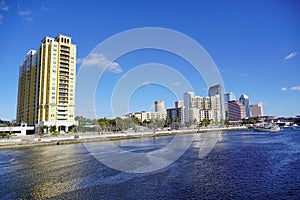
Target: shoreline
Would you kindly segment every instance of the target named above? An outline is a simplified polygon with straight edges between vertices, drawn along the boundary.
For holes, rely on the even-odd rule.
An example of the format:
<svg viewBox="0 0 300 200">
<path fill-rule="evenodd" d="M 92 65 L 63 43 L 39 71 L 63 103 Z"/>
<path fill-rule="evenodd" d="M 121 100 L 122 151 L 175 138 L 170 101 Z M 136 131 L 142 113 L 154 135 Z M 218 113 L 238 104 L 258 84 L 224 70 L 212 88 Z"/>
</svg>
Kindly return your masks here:
<svg viewBox="0 0 300 200">
<path fill-rule="evenodd" d="M 174 136 L 178 134 L 206 133 L 216 131 L 226 131 L 243 130 L 247 130 L 247 127 L 229 127 L 227 128 L 207 128 L 195 129 L 177 130 L 169 131 L 147 132 L 121 133 L 117 133 L 103 134 L 99 135 L 98 133 L 90 133 L 88 134 L 84 133 L 76 134 L 80 136 L 76 139 L 73 135 L 66 137 L 37 138 L 33 136 L 35 135 L 29 136 L 25 139 L 0 139 L 0 151 L 3 150 L 14 149 L 27 148 L 39 146 L 60 145 L 97 142 L 107 141 L 122 140 L 133 139 L 148 138 L 159 137 Z"/>
</svg>

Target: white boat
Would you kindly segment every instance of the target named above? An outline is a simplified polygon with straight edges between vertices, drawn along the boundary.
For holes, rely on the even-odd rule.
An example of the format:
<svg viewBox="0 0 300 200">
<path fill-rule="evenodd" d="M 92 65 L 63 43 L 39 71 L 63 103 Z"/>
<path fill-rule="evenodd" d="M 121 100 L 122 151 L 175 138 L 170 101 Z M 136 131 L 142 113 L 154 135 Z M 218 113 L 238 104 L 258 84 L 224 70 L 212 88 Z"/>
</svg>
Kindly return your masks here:
<svg viewBox="0 0 300 200">
<path fill-rule="evenodd" d="M 263 132 L 279 132 L 281 130 L 280 127 L 275 124 L 265 124 L 267 125 L 256 127 L 255 126 L 254 131 Z"/>
</svg>

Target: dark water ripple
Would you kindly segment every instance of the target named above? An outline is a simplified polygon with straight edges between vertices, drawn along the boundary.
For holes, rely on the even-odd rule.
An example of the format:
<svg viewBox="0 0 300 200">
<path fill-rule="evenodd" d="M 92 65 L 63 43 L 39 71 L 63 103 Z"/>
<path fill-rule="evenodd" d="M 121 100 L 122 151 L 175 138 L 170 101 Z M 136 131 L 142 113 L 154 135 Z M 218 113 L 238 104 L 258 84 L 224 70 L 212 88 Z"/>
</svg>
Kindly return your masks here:
<svg viewBox="0 0 300 200">
<path fill-rule="evenodd" d="M 7 199 L 300 199 L 300 134 L 299 130 L 286 130 L 279 133 L 259 133 L 243 131 L 224 132 L 212 151 L 203 159 L 197 158 L 199 151 L 196 140 L 182 157 L 165 169 L 150 173 L 138 174 L 124 173 L 107 167 L 99 162 L 85 149 L 84 145 L 80 144 L 38 147 L 0 151 L 0 199 Z M 170 136 L 154 139 L 143 139 L 131 140 L 128 144 L 124 144 L 121 148 L 134 152 L 147 152 L 162 147 L 171 140 Z"/>
</svg>

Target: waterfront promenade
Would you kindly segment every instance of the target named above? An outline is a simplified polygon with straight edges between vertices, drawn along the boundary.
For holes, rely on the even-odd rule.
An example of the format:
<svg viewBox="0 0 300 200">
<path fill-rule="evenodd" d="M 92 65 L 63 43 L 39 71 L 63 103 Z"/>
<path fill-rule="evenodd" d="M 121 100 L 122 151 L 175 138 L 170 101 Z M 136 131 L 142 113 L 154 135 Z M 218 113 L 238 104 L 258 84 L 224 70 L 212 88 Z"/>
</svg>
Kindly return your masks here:
<svg viewBox="0 0 300 200">
<path fill-rule="evenodd" d="M 237 127 L 226 127 L 222 128 L 216 127 L 210 127 L 195 129 L 169 130 L 171 131 L 163 130 L 165 131 L 156 131 L 134 132 L 119 132 L 115 133 L 111 132 L 89 132 L 81 133 L 67 134 L 61 135 L 57 137 L 41 137 L 37 135 L 17 136 L 13 136 L 8 139 L 0 139 L 0 150 L 3 149 L 16 148 L 36 146 L 53 145 L 69 144 L 85 142 L 96 142 L 114 140 L 119 140 L 139 138 L 148 137 L 157 137 L 170 136 L 180 134 L 199 133 L 208 133 L 214 131 L 240 130 L 244 130 L 248 128 L 244 126 Z"/>
</svg>

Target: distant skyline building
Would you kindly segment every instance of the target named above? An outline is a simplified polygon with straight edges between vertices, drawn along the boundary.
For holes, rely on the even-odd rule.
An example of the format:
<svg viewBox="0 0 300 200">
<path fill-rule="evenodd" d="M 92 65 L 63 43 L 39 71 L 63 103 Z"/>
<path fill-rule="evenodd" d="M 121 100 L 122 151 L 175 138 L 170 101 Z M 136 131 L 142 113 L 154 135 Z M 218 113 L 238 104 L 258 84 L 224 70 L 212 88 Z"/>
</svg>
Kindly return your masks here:
<svg viewBox="0 0 300 200">
<path fill-rule="evenodd" d="M 155 112 L 165 112 L 164 104 L 164 100 L 158 100 L 160 101 L 155 101 Z"/>
<path fill-rule="evenodd" d="M 221 85 L 216 85 L 209 88 L 209 96 L 207 97 L 195 96 L 195 92 L 186 92 L 183 94 L 184 116 L 184 123 L 188 125 L 194 124 L 196 122 L 200 122 L 204 119 L 208 119 L 217 124 L 221 122 L 224 118 L 223 112 L 224 106 L 222 103 L 224 96 L 222 99 L 223 93 Z"/>
<path fill-rule="evenodd" d="M 188 123 L 190 123 L 192 119 L 190 119 L 190 108 L 194 107 L 193 106 L 193 100 L 195 95 L 194 92 L 188 91 L 190 92 L 186 92 L 183 94 L 184 110 L 184 123 L 190 124 Z"/>
<path fill-rule="evenodd" d="M 240 102 L 245 106 L 246 112 L 246 117 L 250 117 L 250 102 L 249 98 L 246 94 L 242 94 L 240 98 L 239 99 Z"/>
<path fill-rule="evenodd" d="M 41 44 L 38 50 L 29 50 L 23 63 L 20 67 L 19 74 L 18 94 L 17 107 L 17 124 L 26 123 L 31 125 L 35 125 L 37 129 L 42 126 L 56 126 L 60 130 L 68 131 L 68 127 L 76 125 L 75 119 L 75 94 L 76 72 L 76 45 L 72 44 L 71 37 L 60 34 L 54 38 L 46 36 L 42 39 Z"/>
<path fill-rule="evenodd" d="M 218 103 L 220 111 L 219 110 L 220 114 L 220 121 L 224 119 L 225 119 L 225 115 L 224 100 L 224 95 L 222 86 L 219 84 L 215 85 L 210 87 L 208 92 L 210 97 L 214 96 L 219 95 L 219 101 Z"/>
<path fill-rule="evenodd" d="M 170 108 L 166 109 L 167 117 L 170 123 L 175 123 L 173 122 L 177 123 L 177 122 L 181 124 L 179 125 L 184 125 L 184 101 L 180 100 L 179 100 L 175 102 L 175 108 Z"/>
<path fill-rule="evenodd" d="M 171 123 L 175 122 L 179 122 L 182 126 L 184 123 L 184 108 L 182 107 L 178 107 L 180 108 L 169 108 L 166 110 L 168 121 L 169 119 Z"/>
<path fill-rule="evenodd" d="M 184 107 L 184 101 L 183 100 L 179 100 L 175 102 L 175 108 L 179 108 Z"/>
<path fill-rule="evenodd" d="M 143 111 L 139 112 L 135 112 L 133 115 L 137 118 L 142 122 L 147 121 L 149 121 L 153 119 L 160 119 L 165 120 L 167 116 L 166 110 L 164 108 L 164 100 L 154 101 L 155 107 L 155 112 L 149 112 Z"/>
<path fill-rule="evenodd" d="M 224 97 L 225 101 L 226 102 L 236 100 L 236 95 L 232 92 L 227 93 L 225 95 L 225 99 Z"/>
<path fill-rule="evenodd" d="M 260 104 L 250 105 L 250 111 L 251 117 L 259 117 L 264 116 L 263 109 L 263 105 L 262 103 L 258 103 Z"/>
<path fill-rule="evenodd" d="M 238 121 L 242 119 L 246 118 L 246 109 L 244 105 L 238 100 L 235 100 L 227 102 L 228 106 L 228 120 L 231 121 Z"/>
<path fill-rule="evenodd" d="M 227 120 L 228 118 L 228 102 L 231 101 L 236 100 L 236 95 L 232 92 L 230 92 L 224 95 L 224 97 L 225 102 L 224 103 L 225 117 Z"/>
</svg>

